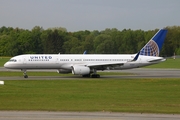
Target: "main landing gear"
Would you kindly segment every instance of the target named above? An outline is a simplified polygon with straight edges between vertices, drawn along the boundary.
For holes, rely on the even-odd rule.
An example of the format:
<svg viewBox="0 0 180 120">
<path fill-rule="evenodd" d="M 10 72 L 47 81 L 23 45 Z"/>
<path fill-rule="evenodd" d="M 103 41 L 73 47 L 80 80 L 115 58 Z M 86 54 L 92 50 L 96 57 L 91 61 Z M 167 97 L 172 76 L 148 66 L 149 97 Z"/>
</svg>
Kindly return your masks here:
<svg viewBox="0 0 180 120">
<path fill-rule="evenodd" d="M 100 78 L 100 76 L 101 75 L 97 74 L 97 70 L 95 69 L 93 69 L 93 74 L 90 76 L 93 78 Z"/>
<path fill-rule="evenodd" d="M 24 78 L 28 78 L 28 75 L 26 73 L 26 69 L 22 69 L 21 71 L 23 71 Z"/>
<path fill-rule="evenodd" d="M 98 74 L 92 74 L 91 77 L 94 78 L 100 78 L 100 75 Z"/>
</svg>

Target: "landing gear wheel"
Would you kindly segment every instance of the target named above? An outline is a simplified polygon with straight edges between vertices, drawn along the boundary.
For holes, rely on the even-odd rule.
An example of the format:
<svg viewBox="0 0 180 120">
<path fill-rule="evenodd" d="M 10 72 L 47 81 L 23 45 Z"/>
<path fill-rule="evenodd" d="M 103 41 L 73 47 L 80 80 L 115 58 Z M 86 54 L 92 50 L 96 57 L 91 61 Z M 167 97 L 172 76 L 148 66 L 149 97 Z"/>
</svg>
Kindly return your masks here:
<svg viewBox="0 0 180 120">
<path fill-rule="evenodd" d="M 26 69 L 22 69 L 21 71 L 23 71 L 24 78 L 28 78 L 28 75 L 26 73 Z"/>
<path fill-rule="evenodd" d="M 28 75 L 24 75 L 24 78 L 28 78 Z"/>
<path fill-rule="evenodd" d="M 99 74 L 95 74 L 97 73 L 95 68 L 94 70 L 93 68 L 93 74 L 90 76 L 93 78 L 100 78 L 100 75 Z"/>
<path fill-rule="evenodd" d="M 100 75 L 98 74 L 92 74 L 91 77 L 94 78 L 100 78 Z"/>
</svg>

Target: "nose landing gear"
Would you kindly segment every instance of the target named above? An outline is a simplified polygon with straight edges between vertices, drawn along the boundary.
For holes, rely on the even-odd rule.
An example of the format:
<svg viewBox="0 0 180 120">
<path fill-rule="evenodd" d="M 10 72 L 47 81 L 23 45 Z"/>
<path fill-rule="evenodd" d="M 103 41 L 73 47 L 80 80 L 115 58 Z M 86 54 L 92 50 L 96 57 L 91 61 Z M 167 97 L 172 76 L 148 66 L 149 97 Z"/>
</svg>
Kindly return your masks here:
<svg viewBox="0 0 180 120">
<path fill-rule="evenodd" d="M 28 78 L 28 75 L 26 73 L 26 69 L 22 69 L 21 71 L 23 71 L 24 78 Z"/>
</svg>

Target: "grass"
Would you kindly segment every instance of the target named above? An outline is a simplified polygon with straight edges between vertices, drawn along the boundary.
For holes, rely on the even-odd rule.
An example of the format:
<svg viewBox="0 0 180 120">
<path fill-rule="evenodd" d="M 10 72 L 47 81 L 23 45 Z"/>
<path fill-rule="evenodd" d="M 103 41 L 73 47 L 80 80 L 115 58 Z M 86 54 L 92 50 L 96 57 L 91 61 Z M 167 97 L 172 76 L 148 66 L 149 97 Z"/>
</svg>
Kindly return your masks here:
<svg viewBox="0 0 180 120">
<path fill-rule="evenodd" d="M 0 57 L 0 67 L 3 67 L 5 63 L 5 62 L 9 61 L 10 57 Z"/>
<path fill-rule="evenodd" d="M 122 80 L 114 79 L 103 79 L 98 79 L 72 80 L 17 80 L 15 81 L 11 80 L 5 81 L 5 85 L 0 85 L 0 110 L 35 110 L 58 111 L 101 111 L 124 112 L 152 113 L 175 113 L 180 114 L 180 78 L 174 79 L 120 79 Z"/>
</svg>

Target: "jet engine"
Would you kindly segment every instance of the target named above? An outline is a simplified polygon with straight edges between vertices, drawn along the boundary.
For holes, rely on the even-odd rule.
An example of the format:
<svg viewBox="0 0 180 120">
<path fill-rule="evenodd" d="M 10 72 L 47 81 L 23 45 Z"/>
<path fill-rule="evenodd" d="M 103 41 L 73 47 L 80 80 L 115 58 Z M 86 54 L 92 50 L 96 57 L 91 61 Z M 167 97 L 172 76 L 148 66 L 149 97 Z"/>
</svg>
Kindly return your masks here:
<svg viewBox="0 0 180 120">
<path fill-rule="evenodd" d="M 72 74 L 77 75 L 85 75 L 90 74 L 90 68 L 85 66 L 72 66 Z"/>
</svg>

